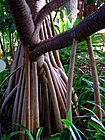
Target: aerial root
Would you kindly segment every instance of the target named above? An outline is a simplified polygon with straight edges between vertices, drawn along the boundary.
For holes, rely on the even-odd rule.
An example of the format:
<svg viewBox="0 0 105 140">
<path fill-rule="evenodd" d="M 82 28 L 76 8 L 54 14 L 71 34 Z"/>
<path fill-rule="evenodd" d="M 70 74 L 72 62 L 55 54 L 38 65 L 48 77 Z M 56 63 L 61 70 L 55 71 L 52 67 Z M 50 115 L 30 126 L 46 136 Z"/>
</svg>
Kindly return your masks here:
<svg viewBox="0 0 105 140">
<path fill-rule="evenodd" d="M 58 103 L 56 95 L 56 92 L 54 87 L 53 80 L 51 76 L 50 70 L 47 64 L 46 65 L 46 61 L 43 66 L 44 66 L 46 73 L 47 78 L 49 82 L 49 84 L 48 85 L 51 96 L 52 103 L 53 105 L 55 118 L 57 129 L 57 131 L 61 131 L 62 127 L 61 121 L 61 117 Z"/>
</svg>

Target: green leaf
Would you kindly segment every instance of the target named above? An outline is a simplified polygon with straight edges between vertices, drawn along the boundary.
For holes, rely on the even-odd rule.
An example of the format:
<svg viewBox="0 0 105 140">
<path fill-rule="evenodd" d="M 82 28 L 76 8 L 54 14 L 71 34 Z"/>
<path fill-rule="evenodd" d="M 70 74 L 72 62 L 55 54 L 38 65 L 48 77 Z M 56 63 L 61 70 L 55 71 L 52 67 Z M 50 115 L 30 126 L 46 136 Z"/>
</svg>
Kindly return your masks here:
<svg viewBox="0 0 105 140">
<path fill-rule="evenodd" d="M 17 123 L 18 124 L 14 124 L 14 125 L 18 126 L 23 130 L 24 130 L 27 135 L 29 139 L 30 140 L 34 140 L 34 139 L 31 133 L 27 128 L 22 125 Z"/>
<path fill-rule="evenodd" d="M 72 111 L 69 107 L 67 114 L 67 118 L 72 124 Z"/>
<path fill-rule="evenodd" d="M 60 140 L 60 137 L 54 137 L 52 138 L 48 138 L 48 140 Z"/>
<path fill-rule="evenodd" d="M 63 122 L 65 126 L 65 128 L 68 128 L 73 124 L 69 121 L 71 120 L 65 119 L 61 119 L 61 122 Z"/>
<path fill-rule="evenodd" d="M 76 136 L 77 140 L 82 140 L 82 139 L 77 129 L 73 123 L 72 126 L 71 126 Z"/>
<path fill-rule="evenodd" d="M 76 137 L 76 136 L 71 126 L 69 129 L 74 140 L 78 140 Z"/>
<path fill-rule="evenodd" d="M 91 110 L 87 108 L 84 107 L 82 108 L 90 112 L 94 115 L 97 120 L 99 120 L 99 119 L 95 113 Z"/>
<path fill-rule="evenodd" d="M 41 128 L 38 128 L 36 136 L 36 140 L 40 140 L 40 137 L 42 133 L 43 129 L 43 127 L 39 127 Z"/>
<path fill-rule="evenodd" d="M 101 121 L 100 120 L 95 118 L 96 117 L 91 117 L 91 120 L 98 124 L 105 130 L 105 128 Z"/>
<path fill-rule="evenodd" d="M 93 122 L 88 121 L 90 122 L 87 123 L 95 129 L 96 130 L 98 131 L 103 128 L 99 125 Z"/>
<path fill-rule="evenodd" d="M 102 133 L 100 134 L 103 134 L 104 136 L 105 137 L 105 131 L 104 131 L 101 129 L 98 130 Z"/>
<path fill-rule="evenodd" d="M 93 82 L 90 81 L 85 78 L 82 78 L 83 81 L 87 83 L 90 87 L 93 86 Z"/>
<path fill-rule="evenodd" d="M 78 131 L 81 135 L 83 140 L 88 140 L 88 139 L 83 132 L 78 129 Z"/>
<path fill-rule="evenodd" d="M 68 128 L 63 128 L 62 132 L 61 133 L 60 140 L 70 140 L 71 136 L 71 134 Z"/>
<path fill-rule="evenodd" d="M 98 106 L 100 105 L 98 105 L 92 101 L 86 101 L 86 103 L 93 104 L 94 106 Z M 105 110 L 100 106 L 100 108 L 103 112 L 105 115 Z M 97 116 L 97 120 L 100 120 L 98 118 Z"/>
<path fill-rule="evenodd" d="M 105 139 L 105 135 L 101 134 L 103 133 L 96 132 L 94 138 L 97 140 L 104 140 Z"/>
<path fill-rule="evenodd" d="M 7 136 L 10 138 L 18 134 L 23 134 L 25 132 L 21 131 L 15 131 L 11 133 Z"/>
<path fill-rule="evenodd" d="M 95 1 L 93 0 L 87 0 L 87 5 L 89 5 Z"/>
<path fill-rule="evenodd" d="M 64 131 L 67 131 L 69 130 L 72 136 L 74 140 L 82 140 L 82 139 L 77 129 L 71 121 L 66 119 L 63 119 L 61 120 L 65 125 L 66 130 L 65 128 Z M 61 132 L 63 133 L 65 132 Z M 62 135 L 63 135 L 64 134 L 62 134 Z M 66 133 L 66 135 L 67 135 L 67 134 Z M 67 130 L 67 129 L 68 129 L 68 130 Z"/>
<path fill-rule="evenodd" d="M 7 136 L 9 135 L 2 135 L 4 136 L 0 139 L 3 140 L 12 140 Z"/>
<path fill-rule="evenodd" d="M 104 88 L 100 86 L 99 85 L 100 91 L 101 89 L 104 93 L 105 92 L 105 88 Z"/>
</svg>

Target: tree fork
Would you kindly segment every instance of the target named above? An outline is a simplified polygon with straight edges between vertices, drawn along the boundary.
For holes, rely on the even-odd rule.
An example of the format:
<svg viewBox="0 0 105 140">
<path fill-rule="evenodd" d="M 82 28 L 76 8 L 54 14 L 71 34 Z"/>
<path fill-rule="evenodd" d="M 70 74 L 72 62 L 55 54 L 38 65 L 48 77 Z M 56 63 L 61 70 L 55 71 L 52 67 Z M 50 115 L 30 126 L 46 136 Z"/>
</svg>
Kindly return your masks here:
<svg viewBox="0 0 105 140">
<path fill-rule="evenodd" d="M 100 30 L 105 28 L 105 3 L 104 5 L 90 16 L 73 28 L 63 33 L 61 33 L 61 34 L 44 41 L 41 41 L 38 45 L 34 46 L 34 48 L 35 49 L 31 50 L 30 57 L 31 55 L 31 60 L 33 61 L 39 56 L 47 52 L 55 50 L 60 50 L 58 49 L 64 48 L 68 46 L 72 45 L 73 39 L 74 37 L 77 41 L 78 42 L 82 42 L 80 41 L 86 40 L 87 37 L 96 32 Z"/>
</svg>

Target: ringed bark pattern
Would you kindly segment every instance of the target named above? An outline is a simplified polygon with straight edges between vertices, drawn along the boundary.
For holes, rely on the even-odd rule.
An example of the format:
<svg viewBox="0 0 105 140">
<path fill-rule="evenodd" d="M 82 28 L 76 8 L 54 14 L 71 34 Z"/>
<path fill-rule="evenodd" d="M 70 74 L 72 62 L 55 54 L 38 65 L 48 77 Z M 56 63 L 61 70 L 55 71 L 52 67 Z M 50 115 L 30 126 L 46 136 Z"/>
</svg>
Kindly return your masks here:
<svg viewBox="0 0 105 140">
<path fill-rule="evenodd" d="M 39 56 L 47 52 L 55 50 L 60 50 L 58 49 L 64 48 L 71 45 L 73 41 L 73 37 L 74 38 L 79 42 L 80 42 L 84 40 L 89 36 L 98 31 L 105 28 L 105 3 L 104 5 L 89 17 L 87 18 L 83 21 L 73 28 L 69 30 L 68 30 L 65 32 L 58 35 L 47 40 L 41 42 L 36 46 L 32 47 L 34 48 L 31 52 L 30 54 L 31 58 L 33 61 Z"/>
</svg>

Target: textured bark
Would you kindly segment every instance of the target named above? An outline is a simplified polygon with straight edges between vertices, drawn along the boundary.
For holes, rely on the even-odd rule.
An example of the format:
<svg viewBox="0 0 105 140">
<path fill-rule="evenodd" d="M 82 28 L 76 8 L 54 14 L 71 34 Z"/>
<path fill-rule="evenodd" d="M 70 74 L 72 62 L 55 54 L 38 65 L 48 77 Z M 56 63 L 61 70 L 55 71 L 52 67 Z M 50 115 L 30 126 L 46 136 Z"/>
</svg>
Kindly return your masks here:
<svg viewBox="0 0 105 140">
<path fill-rule="evenodd" d="M 48 86 L 49 88 L 49 90 L 51 94 L 51 98 L 54 110 L 55 119 L 57 128 L 57 131 L 61 132 L 60 131 L 62 130 L 61 117 L 58 103 L 56 93 L 54 86 L 53 80 L 48 66 L 47 65 L 46 61 L 44 64 L 44 68 L 45 68 L 47 74 L 47 78 L 49 82 Z"/>
<path fill-rule="evenodd" d="M 39 114 L 39 104 L 38 97 L 39 99 L 38 90 L 38 77 L 37 66 L 37 62 L 34 62 L 33 66 L 33 70 L 34 74 L 31 76 L 34 76 L 33 85 L 32 89 L 33 87 L 33 101 L 34 99 L 33 104 L 34 108 L 33 106 L 34 110 L 34 112 L 33 117 L 34 117 L 34 121 L 33 124 L 34 122 L 33 126 L 34 125 L 33 129 L 33 133 L 35 134 L 40 125 Z M 32 108 L 31 109 L 32 111 Z"/>
<path fill-rule="evenodd" d="M 56 9 L 64 5 L 68 0 L 54 0 L 50 2 L 43 7 L 38 13 L 34 20 L 35 24 L 35 33 L 36 35 L 38 31 L 39 33 L 39 31 L 41 24 L 46 17 L 46 16 L 50 14 L 50 12 L 51 12 Z"/>
<path fill-rule="evenodd" d="M 26 72 L 25 70 L 26 78 L 26 119 L 27 117 L 26 121 L 26 125 L 29 130 L 30 131 L 31 131 L 30 118 L 31 117 L 30 114 L 31 109 L 30 105 L 31 99 L 30 101 L 31 94 L 31 90 L 30 86 L 31 88 L 30 81 L 30 63 L 29 50 L 28 46 L 24 46 L 26 47 L 25 53 L 27 54 L 25 54 L 26 58 L 25 62 L 26 64 L 26 68 L 25 66 Z"/>
<path fill-rule="evenodd" d="M 26 0 L 26 1 L 30 8 L 32 15 L 32 16 L 34 20 L 36 16 L 40 9 L 41 11 L 41 7 L 42 9 L 45 4 L 46 4 L 45 0 Z"/>
<path fill-rule="evenodd" d="M 45 16 L 49 15 L 49 13 L 58 8 L 64 5 L 68 0 L 54 0 L 52 1 L 47 4 L 40 10 L 35 19 L 36 23 L 35 21 L 36 25 L 42 23 L 40 22 L 44 22 L 42 21 L 47 17 Z"/>
<path fill-rule="evenodd" d="M 29 44 L 31 42 L 33 45 L 35 42 L 35 38 L 33 37 L 33 33 L 35 29 L 34 24 L 31 13 L 30 9 L 28 5 L 25 0 L 16 0 L 18 1 L 12 0 L 8 0 L 8 2 L 9 6 L 14 18 L 16 24 L 17 30 L 19 34 L 22 41 L 23 42 L 26 44 Z"/>
<path fill-rule="evenodd" d="M 102 115 L 101 104 L 100 91 L 99 87 L 98 76 L 96 68 L 96 63 L 94 57 L 94 53 L 92 43 L 92 41 L 90 37 L 87 38 L 87 43 L 88 49 L 90 60 L 91 69 L 93 78 L 94 90 L 94 98 L 96 106 L 96 114 L 101 121 L 102 119 Z"/>
<path fill-rule="evenodd" d="M 41 1 L 33 1 L 27 0 L 27 4 L 25 0 L 17 0 L 19 1 L 12 0 L 8 0 L 8 3 L 12 13 L 15 20 L 16 25 L 18 33 L 19 33 L 21 39 L 24 44 L 29 44 L 33 45 L 38 44 L 40 40 L 39 37 L 39 33 L 41 24 L 45 18 L 49 13 L 57 8 L 61 7 L 65 3 L 69 0 L 54 0 L 50 2 L 43 8 L 43 3 L 44 5 L 43 1 L 39 0 Z M 34 13 L 35 12 L 35 21 L 33 21 Z M 39 13 L 39 7 L 40 9 L 42 8 Z M 33 8 L 34 5 L 36 8 Z M 38 16 L 36 16 L 37 14 L 38 11 Z M 30 9 L 31 7 L 31 11 Z M 35 22 L 35 26 L 34 24 Z M 37 7 L 36 6 L 37 4 Z"/>
<path fill-rule="evenodd" d="M 16 85 L 12 91 L 7 95 L 5 100 L 2 105 L 0 109 L 0 117 L 3 112 L 7 103 L 8 103 L 10 99 L 13 95 L 13 93 L 14 95 L 16 91 L 18 86 Z"/>
<path fill-rule="evenodd" d="M 58 4 L 52 5 L 51 10 L 49 6 L 46 12 L 47 4 L 43 9 L 43 4 L 42 1 L 47 2 L 44 0 L 26 0 L 28 1 L 22 0 L 8 0 L 15 19 L 16 25 L 22 41 L 24 42 L 24 51 L 21 44 L 15 58 L 13 66 L 13 71 L 19 67 L 22 63 L 22 59 L 23 61 L 26 57 L 26 63 L 25 61 L 22 70 L 21 68 L 21 73 L 18 72 L 11 77 L 10 82 L 8 86 L 8 96 L 5 92 L 5 97 L 3 100 L 2 113 L 1 111 L 0 117 L 5 117 L 4 119 L 15 123 L 17 122 L 27 127 L 32 133 L 35 138 L 37 128 L 42 125 L 45 129 L 45 136 L 49 135 L 56 132 L 61 131 L 62 127 L 61 118 L 65 118 L 66 114 L 66 103 L 67 93 L 66 89 L 67 83 L 67 77 L 59 61 L 60 61 L 57 53 L 50 52 L 44 53 L 50 50 L 56 50 L 71 44 L 74 38 L 78 40 L 78 42 L 83 40 L 89 35 L 100 29 L 105 27 L 105 14 L 104 16 L 105 9 L 105 5 L 97 12 L 74 28 L 73 29 L 61 34 L 56 37 L 52 37 L 54 34 L 54 29 L 50 29 L 51 25 L 50 18 L 45 16 L 50 12 L 57 6 L 61 6 L 62 2 L 64 2 L 67 0 L 57 0 L 51 1 Z M 37 47 L 29 57 L 29 51 L 28 51 L 29 48 Z M 28 138 L 24 134 L 16 138 L 23 140 Z M 40 27 L 41 22 L 42 23 L 40 31 L 36 32 L 36 25 Z M 36 46 L 36 45 L 40 40 L 46 40 Z M 12 130 L 20 130 L 15 125 Z M 30 56 L 32 60 L 37 59 L 35 63 L 30 60 Z M 42 13 L 44 8 L 46 14 L 42 15 Z M 11 93 L 15 88 L 17 86 L 15 93 Z M 34 17 L 40 21 L 33 21 Z M 41 57 L 35 58 L 40 55 L 43 54 Z M 3 128 L 4 126 L 2 123 L 1 125 Z M 42 8 L 41 12 L 38 11 Z M 38 16 L 42 16 L 42 19 Z M 92 27 L 88 26 L 92 24 Z M 22 56 L 25 52 L 24 57 Z M 10 130 L 7 128 L 9 133 Z M 40 39 L 36 36 L 38 35 Z M 48 4 L 51 6 L 51 3 Z M 48 40 L 48 38 L 52 38 Z M 45 123 L 49 123 L 48 125 Z M 103 19 L 100 18 L 103 17 Z M 35 5 L 35 10 L 34 8 Z"/>
<path fill-rule="evenodd" d="M 0 85 L 1 88 L 6 81 L 7 80 L 19 70 L 23 67 L 22 66 L 21 64 L 19 67 L 14 70 L 11 74 L 6 77 Z"/>
<path fill-rule="evenodd" d="M 31 51 L 31 55 L 30 55 L 32 60 L 34 61 L 36 58 L 37 57 L 46 52 L 48 52 L 52 50 L 57 50 L 68 46 L 72 44 L 73 40 L 74 37 L 78 42 L 80 42 L 84 40 L 89 36 L 94 33 L 104 28 L 105 28 L 105 3 L 104 5 L 89 17 L 87 18 L 82 22 L 70 30 L 67 31 L 59 35 L 47 40 L 40 42 L 36 47 L 35 45 L 35 49 Z"/>
<path fill-rule="evenodd" d="M 68 12 L 70 16 L 69 17 L 70 22 L 73 26 L 74 21 L 76 20 L 78 11 L 77 8 L 78 4 L 78 0 L 69 0 L 69 2 L 67 2 L 65 6 L 67 10 L 67 12 Z"/>
<path fill-rule="evenodd" d="M 76 52 L 77 42 L 74 38 L 72 46 L 72 50 L 70 56 L 69 70 L 68 75 L 67 91 L 67 114 L 70 109 L 71 112 L 72 108 L 72 88 L 73 82 L 74 68 L 75 58 Z"/>
</svg>

